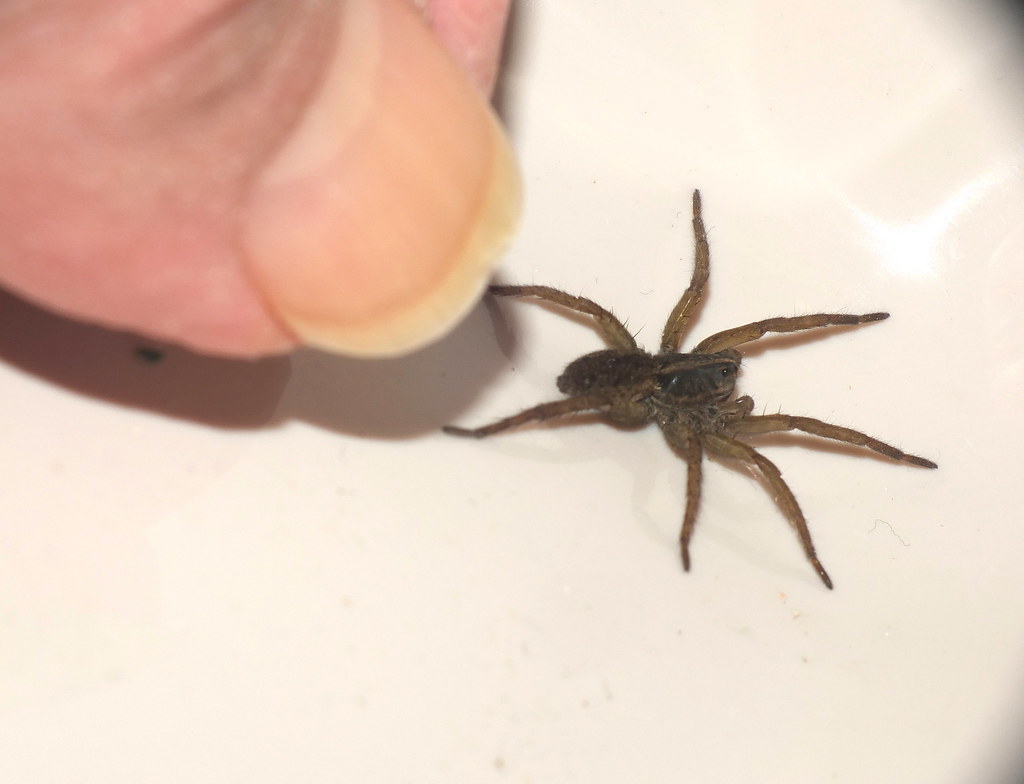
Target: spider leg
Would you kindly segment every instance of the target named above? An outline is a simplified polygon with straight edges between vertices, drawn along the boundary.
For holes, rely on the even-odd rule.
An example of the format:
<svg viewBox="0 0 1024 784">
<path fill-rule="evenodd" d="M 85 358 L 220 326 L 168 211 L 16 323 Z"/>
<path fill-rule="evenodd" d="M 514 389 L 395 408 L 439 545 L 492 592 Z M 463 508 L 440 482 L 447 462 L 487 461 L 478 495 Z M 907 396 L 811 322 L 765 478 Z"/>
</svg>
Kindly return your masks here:
<svg viewBox="0 0 1024 784">
<path fill-rule="evenodd" d="M 727 430 L 731 435 L 753 435 L 798 430 L 817 436 L 867 448 L 894 460 L 926 468 L 937 468 L 937 464 L 925 458 L 909 454 L 862 432 L 848 428 L 830 424 L 813 418 L 781 414 L 774 415 L 750 416 L 735 420 L 728 425 Z"/>
<path fill-rule="evenodd" d="M 673 426 L 662 424 L 662 430 L 666 440 L 676 453 L 685 460 L 687 471 L 686 501 L 683 522 L 679 538 L 681 556 L 685 572 L 690 570 L 689 545 L 695 526 L 701 496 L 703 449 L 700 439 L 690 429 L 677 425 Z"/>
<path fill-rule="evenodd" d="M 748 445 L 727 436 L 713 433 L 704 433 L 702 437 L 705 446 L 713 453 L 723 457 L 739 460 L 756 468 L 766 481 L 778 506 L 795 527 L 806 556 L 827 588 L 832 589 L 833 583 L 817 556 L 805 518 L 794 495 L 783 479 L 778 467 L 766 457 Z"/>
<path fill-rule="evenodd" d="M 466 437 L 481 438 L 534 421 L 541 421 L 564 416 L 586 410 L 605 407 L 609 404 L 606 398 L 590 395 L 581 395 L 538 405 L 480 428 L 468 429 L 452 426 L 442 427 L 443 432 L 452 435 Z"/>
<path fill-rule="evenodd" d="M 700 190 L 694 190 L 692 200 L 693 215 L 692 222 L 695 238 L 695 261 L 690 283 L 671 312 L 664 327 L 660 348 L 661 352 L 677 351 L 693 312 L 702 297 L 704 288 L 709 276 L 709 248 L 706 231 L 702 217 Z"/>
<path fill-rule="evenodd" d="M 687 467 L 687 495 L 683 523 L 680 534 L 680 547 L 684 570 L 688 572 L 690 568 L 689 545 L 695 526 L 701 493 L 703 452 L 700 440 L 696 438 L 690 438 L 688 447 L 683 453 Z"/>
<path fill-rule="evenodd" d="M 611 312 L 589 299 L 573 295 L 552 287 L 541 285 L 491 285 L 488 290 L 494 296 L 531 297 L 548 301 L 566 308 L 594 317 L 598 329 L 610 347 L 621 350 L 636 349 L 637 345 L 635 338 Z"/>
<path fill-rule="evenodd" d="M 889 317 L 888 313 L 879 312 L 861 315 L 845 314 L 814 314 L 802 316 L 770 318 L 722 331 L 704 339 L 694 348 L 694 353 L 716 353 L 760 338 L 769 332 L 778 333 L 787 333 L 829 326 L 854 325 L 880 321 Z"/>
</svg>

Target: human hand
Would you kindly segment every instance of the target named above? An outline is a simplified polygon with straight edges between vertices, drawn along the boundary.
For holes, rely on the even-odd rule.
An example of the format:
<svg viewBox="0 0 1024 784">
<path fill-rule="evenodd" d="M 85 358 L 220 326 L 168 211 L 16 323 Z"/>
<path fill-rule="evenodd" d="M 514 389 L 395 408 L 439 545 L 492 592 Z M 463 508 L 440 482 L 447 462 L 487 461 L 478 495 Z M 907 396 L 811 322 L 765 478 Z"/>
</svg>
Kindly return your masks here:
<svg viewBox="0 0 1024 784">
<path fill-rule="evenodd" d="M 217 354 L 247 357 L 282 352 L 304 342 L 350 355 L 383 356 L 406 352 L 440 335 L 472 305 L 517 218 L 520 186 L 511 152 L 485 101 L 495 76 L 507 3 L 484 0 L 427 0 L 423 16 L 406 0 L 176 0 L 29 1 L 0 15 L 0 284 L 52 310 Z"/>
</svg>

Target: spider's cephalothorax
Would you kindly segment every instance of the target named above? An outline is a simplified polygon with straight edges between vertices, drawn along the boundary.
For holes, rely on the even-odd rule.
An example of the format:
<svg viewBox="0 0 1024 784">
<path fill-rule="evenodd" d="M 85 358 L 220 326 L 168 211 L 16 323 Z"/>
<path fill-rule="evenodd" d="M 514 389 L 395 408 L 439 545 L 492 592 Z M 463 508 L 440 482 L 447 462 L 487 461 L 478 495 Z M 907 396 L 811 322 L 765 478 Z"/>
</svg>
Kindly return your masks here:
<svg viewBox="0 0 1024 784">
<path fill-rule="evenodd" d="M 643 351 L 623 324 L 605 309 L 590 300 L 546 286 L 490 286 L 492 295 L 534 297 L 592 316 L 610 348 L 582 356 L 569 364 L 556 383 L 564 399 L 545 403 L 477 429 L 443 428 L 448 434 L 481 438 L 529 422 L 555 418 L 585 411 L 597 411 L 616 424 L 635 426 L 656 421 L 671 446 L 687 463 L 687 499 L 680 538 L 683 567 L 690 570 L 689 546 L 699 503 L 704 452 L 741 461 L 759 470 L 781 509 L 794 525 L 806 555 L 828 589 L 833 583 L 817 557 L 803 513 L 775 463 L 742 441 L 741 437 L 793 430 L 868 448 L 893 460 L 936 469 L 934 461 L 908 454 L 864 433 L 811 418 L 784 414 L 752 415 L 754 403 L 748 395 L 732 399 L 741 358 L 735 347 L 771 333 L 786 333 L 828 326 L 869 323 L 889 318 L 887 312 L 858 315 L 828 313 L 766 319 L 713 334 L 696 345 L 692 353 L 677 353 L 696 305 L 700 302 L 709 271 L 709 250 L 702 216 L 699 190 L 693 193 L 693 225 L 696 241 L 695 263 L 691 281 L 666 321 L 658 354 Z"/>
</svg>

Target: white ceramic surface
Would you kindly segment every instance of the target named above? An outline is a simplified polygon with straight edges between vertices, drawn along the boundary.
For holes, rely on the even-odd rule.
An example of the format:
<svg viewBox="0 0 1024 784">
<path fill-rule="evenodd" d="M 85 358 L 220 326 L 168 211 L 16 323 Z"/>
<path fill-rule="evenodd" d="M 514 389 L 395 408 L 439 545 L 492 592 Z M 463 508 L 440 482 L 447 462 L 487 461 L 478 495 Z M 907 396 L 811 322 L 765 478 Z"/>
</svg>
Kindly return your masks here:
<svg viewBox="0 0 1024 784">
<path fill-rule="evenodd" d="M 692 339 L 754 318 L 827 310 L 892 312 L 888 322 L 751 354 L 740 384 L 762 410 L 802 413 L 863 429 L 941 463 L 936 473 L 835 450 L 766 445 L 801 501 L 836 591 L 822 588 L 786 523 L 754 480 L 719 463 L 708 466 L 691 574 L 683 575 L 675 546 L 683 499 L 683 468 L 655 430 L 627 434 L 600 426 L 530 430 L 479 443 L 442 437 L 442 423 L 477 424 L 555 396 L 553 379 L 570 358 L 600 346 L 592 331 L 531 304 L 482 305 L 447 340 L 403 361 L 360 363 L 309 352 L 253 364 L 203 360 L 172 349 L 159 365 L 139 361 L 133 339 L 63 322 L 6 298 L 0 305 L 2 499 L 0 522 L 0 780 L 7 782 L 654 782 L 988 782 L 1010 777 L 1024 714 L 1024 483 L 1020 479 L 1024 386 L 1024 59 L 1024 28 L 988 2 L 875 0 L 599 3 L 520 1 L 501 102 L 521 156 L 527 191 L 525 222 L 501 273 L 502 280 L 555 284 L 612 306 L 650 346 L 690 273 L 689 191 L 702 188 L 712 251 L 712 286 Z"/>
</svg>

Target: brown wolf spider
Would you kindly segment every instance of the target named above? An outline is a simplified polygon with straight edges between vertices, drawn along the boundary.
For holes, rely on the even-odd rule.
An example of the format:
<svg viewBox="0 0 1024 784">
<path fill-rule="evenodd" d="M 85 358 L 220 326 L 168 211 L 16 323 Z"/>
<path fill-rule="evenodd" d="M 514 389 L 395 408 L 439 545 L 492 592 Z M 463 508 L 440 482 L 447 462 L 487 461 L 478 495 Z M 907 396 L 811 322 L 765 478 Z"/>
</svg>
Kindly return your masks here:
<svg viewBox="0 0 1024 784">
<path fill-rule="evenodd" d="M 933 461 L 904 452 L 862 432 L 806 417 L 781 414 L 753 415 L 754 401 L 745 395 L 731 400 L 742 356 L 735 347 L 773 333 L 788 333 L 828 326 L 870 323 L 888 319 L 888 312 L 857 315 L 828 313 L 766 319 L 719 332 L 698 343 L 690 354 L 677 351 L 709 276 L 709 247 L 701 213 L 700 192 L 693 191 L 693 226 L 696 242 L 695 263 L 690 284 L 670 314 L 663 330 L 659 354 L 643 351 L 625 326 L 610 312 L 590 300 L 543 285 L 493 285 L 488 291 L 497 296 L 535 297 L 593 317 L 609 348 L 581 356 L 569 364 L 557 380 L 557 389 L 569 397 L 536 406 L 483 427 L 470 429 L 447 426 L 443 431 L 453 435 L 481 438 L 533 421 L 545 420 L 585 411 L 596 411 L 616 425 L 637 426 L 657 422 L 670 446 L 684 458 L 687 466 L 687 497 L 680 538 L 683 567 L 690 570 L 689 545 L 700 503 L 703 452 L 744 462 L 759 471 L 783 513 L 795 527 L 806 556 L 827 588 L 834 585 L 818 558 L 803 512 L 775 464 L 739 438 L 793 430 L 874 450 L 890 459 L 928 468 L 938 468 Z"/>
</svg>

